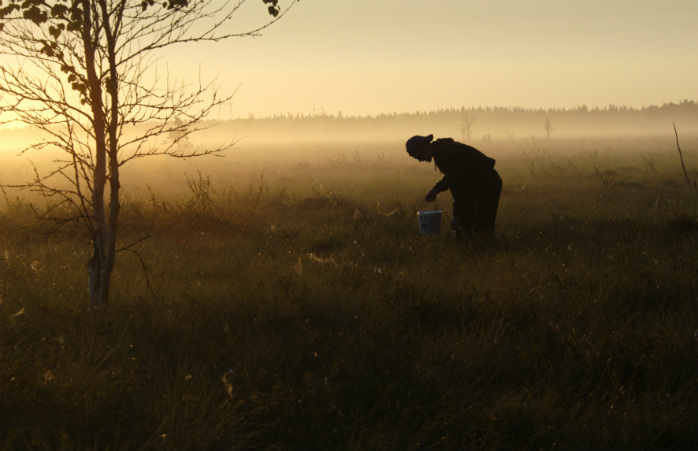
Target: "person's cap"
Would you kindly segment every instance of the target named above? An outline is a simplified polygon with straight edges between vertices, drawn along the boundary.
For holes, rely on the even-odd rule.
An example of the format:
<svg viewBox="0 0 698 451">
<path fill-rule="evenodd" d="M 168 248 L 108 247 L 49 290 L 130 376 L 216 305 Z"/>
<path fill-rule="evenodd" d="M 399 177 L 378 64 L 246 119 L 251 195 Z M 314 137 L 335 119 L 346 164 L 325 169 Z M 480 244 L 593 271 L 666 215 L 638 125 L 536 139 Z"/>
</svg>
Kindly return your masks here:
<svg viewBox="0 0 698 451">
<path fill-rule="evenodd" d="M 433 139 L 433 134 L 426 136 L 422 136 L 416 135 L 407 140 L 406 144 L 406 148 L 407 152 L 411 155 L 415 151 L 424 145 L 430 143 Z"/>
</svg>

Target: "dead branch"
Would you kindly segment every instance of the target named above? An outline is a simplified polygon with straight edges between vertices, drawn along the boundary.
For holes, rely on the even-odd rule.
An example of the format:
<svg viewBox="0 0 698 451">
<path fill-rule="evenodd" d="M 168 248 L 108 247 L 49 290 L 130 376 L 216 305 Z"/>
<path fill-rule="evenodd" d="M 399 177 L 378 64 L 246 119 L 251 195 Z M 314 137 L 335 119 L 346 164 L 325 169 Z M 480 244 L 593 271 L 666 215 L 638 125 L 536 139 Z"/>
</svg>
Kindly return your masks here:
<svg viewBox="0 0 698 451">
<path fill-rule="evenodd" d="M 676 142 L 680 158 L 685 179 L 690 189 L 695 189 L 697 188 L 693 185 L 692 185 L 688 176 L 687 173 L 684 162 L 681 149 L 680 150 L 678 135 L 675 123 L 673 125 L 675 133 L 676 138 Z"/>
<path fill-rule="evenodd" d="M 596 173 L 607 188 L 612 189 L 615 184 L 615 182 L 608 177 L 603 173 L 601 172 L 594 166 L 594 169 Z"/>
</svg>

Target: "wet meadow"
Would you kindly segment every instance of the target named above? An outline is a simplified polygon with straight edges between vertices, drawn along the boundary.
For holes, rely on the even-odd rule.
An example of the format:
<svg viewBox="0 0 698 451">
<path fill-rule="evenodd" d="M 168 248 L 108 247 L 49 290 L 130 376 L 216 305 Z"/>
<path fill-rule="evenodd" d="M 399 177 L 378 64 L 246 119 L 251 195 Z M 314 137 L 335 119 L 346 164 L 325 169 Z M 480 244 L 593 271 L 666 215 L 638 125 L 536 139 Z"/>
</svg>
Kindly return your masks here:
<svg viewBox="0 0 698 451">
<path fill-rule="evenodd" d="M 690 184 L 698 178 L 695 136 L 682 141 L 687 172 L 684 176 L 673 136 L 555 139 L 475 139 L 473 144 L 495 159 L 504 184 L 494 239 L 465 241 L 450 233 L 451 194 L 442 192 L 434 205 L 422 199 L 440 177 L 431 165 L 409 159 L 400 140 L 236 146 L 225 157 L 182 162 L 161 160 L 125 172 L 120 245 L 109 308 L 100 314 L 87 310 L 87 269 L 90 247 L 83 230 L 69 225 L 54 231 L 34 219 L 46 206 L 26 193 L 7 193 L 0 218 L 0 450 L 39 449 L 155 450 L 250 449 L 635 449 L 674 450 L 698 448 L 698 196 Z M 416 212 L 425 209 L 443 210 L 443 231 L 437 235 L 419 235 Z"/>
</svg>

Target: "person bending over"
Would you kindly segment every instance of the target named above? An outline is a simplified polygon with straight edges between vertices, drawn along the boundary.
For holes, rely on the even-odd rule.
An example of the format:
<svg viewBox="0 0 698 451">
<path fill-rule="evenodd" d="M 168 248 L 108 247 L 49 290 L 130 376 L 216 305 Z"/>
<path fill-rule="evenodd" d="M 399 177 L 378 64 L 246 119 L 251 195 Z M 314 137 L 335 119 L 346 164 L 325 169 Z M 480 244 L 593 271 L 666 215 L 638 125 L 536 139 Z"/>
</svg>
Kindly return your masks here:
<svg viewBox="0 0 698 451">
<path fill-rule="evenodd" d="M 436 166 L 444 176 L 427 194 L 425 200 L 432 203 L 440 192 L 450 190 L 453 198 L 453 218 L 450 226 L 458 234 L 463 234 L 468 237 L 475 235 L 493 236 L 495 229 L 495 222 L 502 185 L 502 180 L 494 168 L 495 160 L 488 157 L 474 147 L 455 141 L 451 138 L 443 138 L 433 141 L 433 135 L 423 136 L 416 135 L 406 141 L 406 150 L 410 156 L 422 162 L 430 162 L 434 160 Z"/>
</svg>

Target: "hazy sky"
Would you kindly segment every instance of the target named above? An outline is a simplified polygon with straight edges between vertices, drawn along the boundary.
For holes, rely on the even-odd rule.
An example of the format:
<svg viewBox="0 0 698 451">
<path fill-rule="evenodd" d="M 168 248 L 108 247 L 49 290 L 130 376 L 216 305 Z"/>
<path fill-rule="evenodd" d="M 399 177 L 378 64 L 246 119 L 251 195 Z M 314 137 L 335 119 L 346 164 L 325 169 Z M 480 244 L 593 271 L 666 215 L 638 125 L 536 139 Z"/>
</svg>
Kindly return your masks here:
<svg viewBox="0 0 698 451">
<path fill-rule="evenodd" d="M 238 117 L 293 113 L 310 114 L 321 107 L 328 113 L 350 115 L 421 111 L 460 106 L 559 107 L 624 105 L 636 107 L 698 98 L 698 0 L 586 0 L 300 0 L 282 20 L 264 32 L 261 37 L 179 48 L 176 55 L 167 58 L 170 69 L 182 74 L 200 65 L 204 76 L 218 74 L 221 85 L 228 93 L 239 87 L 231 107 L 220 115 Z M 252 0 L 246 8 L 264 18 L 263 2 Z M 241 16 L 240 21 L 254 22 L 252 16 Z M 284 7 L 290 0 L 279 0 Z"/>
</svg>

